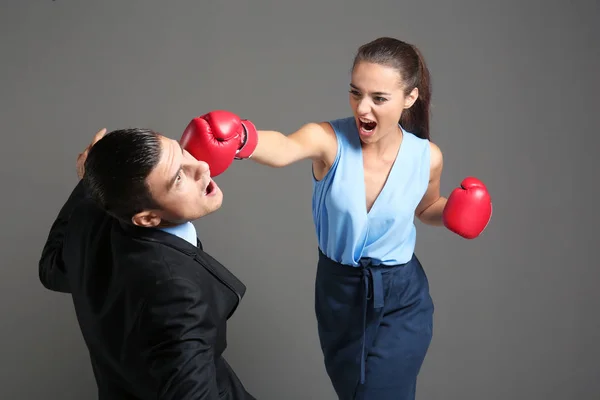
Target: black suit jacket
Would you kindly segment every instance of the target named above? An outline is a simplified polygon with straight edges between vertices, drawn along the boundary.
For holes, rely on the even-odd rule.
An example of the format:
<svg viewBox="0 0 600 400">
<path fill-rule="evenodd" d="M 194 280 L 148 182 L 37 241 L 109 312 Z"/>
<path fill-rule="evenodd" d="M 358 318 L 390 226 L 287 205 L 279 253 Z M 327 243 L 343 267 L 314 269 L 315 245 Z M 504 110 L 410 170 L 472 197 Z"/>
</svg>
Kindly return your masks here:
<svg viewBox="0 0 600 400">
<path fill-rule="evenodd" d="M 156 229 L 139 227 L 121 223 L 97 207 L 86 196 L 81 180 L 60 211 L 51 228 L 39 261 L 39 277 L 46 289 L 71 294 L 82 334 L 88 348 L 98 388 L 99 399 L 121 400 L 146 399 L 176 400 L 225 399 L 253 399 L 222 356 L 227 345 L 226 324 L 240 303 L 246 288 L 232 273 L 204 251 L 198 240 L 198 248 L 178 237 Z"/>
</svg>

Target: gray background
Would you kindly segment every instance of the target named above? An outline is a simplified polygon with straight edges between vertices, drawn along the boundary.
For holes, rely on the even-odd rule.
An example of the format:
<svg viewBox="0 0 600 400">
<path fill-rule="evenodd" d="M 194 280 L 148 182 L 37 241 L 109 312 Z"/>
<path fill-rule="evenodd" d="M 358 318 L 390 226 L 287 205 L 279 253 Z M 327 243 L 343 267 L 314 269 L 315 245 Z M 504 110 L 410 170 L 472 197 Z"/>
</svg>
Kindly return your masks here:
<svg viewBox="0 0 600 400">
<path fill-rule="evenodd" d="M 422 50 L 433 74 L 433 138 L 445 154 L 442 190 L 446 196 L 465 176 L 475 175 L 488 184 L 495 204 L 493 221 L 480 239 L 468 242 L 444 230 L 419 225 L 417 252 L 428 274 L 436 307 L 434 339 L 419 381 L 418 399 L 507 400 L 600 399 L 599 291 L 597 166 L 592 158 L 598 154 L 600 46 L 600 10 L 599 1 L 494 1 L 344 1 L 308 0 L 280 3 L 273 1 L 46 1 L 3 0 L 0 7 L 1 57 L 1 124 L 2 228 L 0 283 L 1 352 L 0 399 L 94 399 L 95 384 L 69 297 L 45 291 L 38 280 L 37 262 L 51 222 L 76 182 L 75 159 L 99 128 L 151 127 L 177 139 L 192 116 L 223 107 L 252 119 L 260 128 L 291 132 L 304 123 L 351 115 L 346 94 L 352 57 L 358 45 L 385 34 L 416 43 Z M 247 297 L 231 322 L 228 358 L 248 388 L 260 399 L 334 399 L 319 350 L 312 302 L 317 247 L 310 214 L 311 186 L 309 161 L 279 170 L 248 162 L 238 162 L 217 180 L 225 194 L 223 210 L 195 224 L 207 248 L 248 285 Z"/>
</svg>

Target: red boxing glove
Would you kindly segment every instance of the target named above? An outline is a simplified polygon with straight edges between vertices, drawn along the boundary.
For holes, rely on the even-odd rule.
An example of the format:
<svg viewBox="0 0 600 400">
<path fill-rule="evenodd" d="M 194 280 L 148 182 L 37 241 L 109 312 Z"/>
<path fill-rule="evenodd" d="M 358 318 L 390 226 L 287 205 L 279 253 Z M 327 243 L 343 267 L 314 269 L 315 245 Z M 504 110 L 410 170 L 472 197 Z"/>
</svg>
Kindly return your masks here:
<svg viewBox="0 0 600 400">
<path fill-rule="evenodd" d="M 237 115 L 227 111 L 217 110 L 192 119 L 186 128 L 180 140 L 182 147 L 198 160 L 206 162 L 209 166 L 213 177 L 221 174 L 230 166 L 234 159 L 249 158 L 256 147 L 258 138 L 256 129 L 250 121 L 241 121 Z"/>
<path fill-rule="evenodd" d="M 469 177 L 462 180 L 461 187 L 453 190 L 443 211 L 443 220 L 444 226 L 453 232 L 467 239 L 473 239 L 480 235 L 487 226 L 491 219 L 492 211 L 492 201 L 485 185 L 479 180 L 473 177 Z"/>
</svg>

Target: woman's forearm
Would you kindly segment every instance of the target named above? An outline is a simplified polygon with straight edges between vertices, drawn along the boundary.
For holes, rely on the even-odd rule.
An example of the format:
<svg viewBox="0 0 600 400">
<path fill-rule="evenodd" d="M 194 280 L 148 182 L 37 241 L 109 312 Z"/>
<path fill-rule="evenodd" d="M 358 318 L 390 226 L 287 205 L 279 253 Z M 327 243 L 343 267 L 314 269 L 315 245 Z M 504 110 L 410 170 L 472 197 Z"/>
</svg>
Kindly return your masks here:
<svg viewBox="0 0 600 400">
<path fill-rule="evenodd" d="M 288 137 L 282 133 L 277 131 L 262 131 L 258 130 L 258 143 L 256 148 L 252 155 L 251 160 L 261 164 L 273 167 L 282 167 L 291 164 L 294 160 L 294 155 L 297 151 L 295 143 Z"/>
<path fill-rule="evenodd" d="M 283 167 L 301 160 L 317 158 L 322 156 L 324 143 L 326 142 L 323 137 L 323 129 L 317 124 L 311 123 L 305 125 L 297 131 L 289 135 L 276 131 L 258 130 L 258 139 L 256 148 L 252 154 L 251 159 L 258 163 L 273 167 Z"/>
<path fill-rule="evenodd" d="M 443 197 L 440 197 L 418 215 L 420 221 L 427 225 L 436 226 L 443 226 L 443 211 L 445 206 L 447 202 L 447 198 Z"/>
</svg>

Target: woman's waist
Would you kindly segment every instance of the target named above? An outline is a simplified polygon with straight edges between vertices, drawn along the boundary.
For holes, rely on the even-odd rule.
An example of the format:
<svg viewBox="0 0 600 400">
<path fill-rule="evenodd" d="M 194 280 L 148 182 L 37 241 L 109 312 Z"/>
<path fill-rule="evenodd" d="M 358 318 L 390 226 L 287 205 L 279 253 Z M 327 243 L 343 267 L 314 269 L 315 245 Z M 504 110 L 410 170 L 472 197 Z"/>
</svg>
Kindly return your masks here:
<svg viewBox="0 0 600 400">
<path fill-rule="evenodd" d="M 405 266 L 411 262 L 416 257 L 413 251 L 407 254 L 401 259 L 393 258 L 389 259 L 389 258 L 384 259 L 376 257 L 361 257 L 356 260 L 352 259 L 345 259 L 343 256 L 337 257 L 326 254 L 319 246 L 318 248 L 319 262 L 319 266 L 333 271 L 340 272 L 350 275 L 362 276 L 364 269 L 380 270 L 384 273 L 392 271 Z"/>
</svg>

